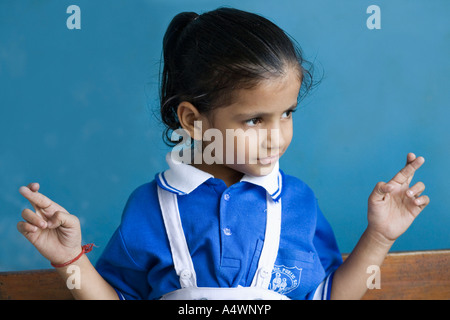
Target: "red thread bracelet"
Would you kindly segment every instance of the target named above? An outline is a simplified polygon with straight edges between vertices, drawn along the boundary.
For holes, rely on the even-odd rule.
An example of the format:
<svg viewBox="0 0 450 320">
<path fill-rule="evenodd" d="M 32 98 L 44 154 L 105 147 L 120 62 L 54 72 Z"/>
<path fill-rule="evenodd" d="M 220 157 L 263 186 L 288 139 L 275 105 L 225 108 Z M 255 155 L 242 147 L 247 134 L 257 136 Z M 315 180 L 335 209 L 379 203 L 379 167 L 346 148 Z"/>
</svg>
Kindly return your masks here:
<svg viewBox="0 0 450 320">
<path fill-rule="evenodd" d="M 80 254 L 78 256 L 71 260 L 62 264 L 55 264 L 51 263 L 52 266 L 56 268 L 59 268 L 67 266 L 80 259 L 83 254 L 92 251 L 94 245 L 92 242 L 91 244 L 87 244 L 83 246 L 82 245 L 82 250 Z"/>
</svg>

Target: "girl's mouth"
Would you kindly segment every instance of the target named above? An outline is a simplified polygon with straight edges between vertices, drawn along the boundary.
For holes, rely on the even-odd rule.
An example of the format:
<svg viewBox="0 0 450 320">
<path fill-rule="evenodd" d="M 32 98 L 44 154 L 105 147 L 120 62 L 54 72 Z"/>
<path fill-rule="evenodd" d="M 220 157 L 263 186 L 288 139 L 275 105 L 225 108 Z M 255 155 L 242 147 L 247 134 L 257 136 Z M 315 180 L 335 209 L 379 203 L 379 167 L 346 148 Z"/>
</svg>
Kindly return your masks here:
<svg viewBox="0 0 450 320">
<path fill-rule="evenodd" d="M 278 154 L 276 155 L 270 156 L 258 159 L 261 164 L 266 165 L 274 163 L 279 160 L 280 154 Z"/>
</svg>

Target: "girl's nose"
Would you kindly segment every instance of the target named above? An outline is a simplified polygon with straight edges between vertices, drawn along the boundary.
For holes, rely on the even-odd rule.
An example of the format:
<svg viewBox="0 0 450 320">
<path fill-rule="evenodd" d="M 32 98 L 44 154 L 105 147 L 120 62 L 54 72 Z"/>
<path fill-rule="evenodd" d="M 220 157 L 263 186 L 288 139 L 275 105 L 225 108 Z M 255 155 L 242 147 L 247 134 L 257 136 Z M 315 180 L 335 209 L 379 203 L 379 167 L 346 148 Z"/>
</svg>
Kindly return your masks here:
<svg viewBox="0 0 450 320">
<path fill-rule="evenodd" d="M 261 146 L 267 149 L 279 149 L 282 145 L 283 141 L 280 127 L 276 126 L 278 127 L 272 127 L 267 129 L 266 137 L 262 142 Z"/>
</svg>

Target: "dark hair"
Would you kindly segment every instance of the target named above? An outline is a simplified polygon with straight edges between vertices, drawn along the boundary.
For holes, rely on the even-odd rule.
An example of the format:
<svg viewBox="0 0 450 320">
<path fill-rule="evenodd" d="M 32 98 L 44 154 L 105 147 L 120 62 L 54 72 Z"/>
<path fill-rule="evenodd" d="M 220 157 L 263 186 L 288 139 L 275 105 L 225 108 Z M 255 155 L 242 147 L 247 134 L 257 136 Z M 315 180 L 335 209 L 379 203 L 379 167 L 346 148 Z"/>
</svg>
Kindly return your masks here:
<svg viewBox="0 0 450 320">
<path fill-rule="evenodd" d="M 200 113 L 208 112 L 219 106 L 223 106 L 232 103 L 234 89 L 251 89 L 265 79 L 282 76 L 290 68 L 296 68 L 302 81 L 300 97 L 307 93 L 313 85 L 311 68 L 306 69 L 302 66 L 307 62 L 303 59 L 301 50 L 285 32 L 269 20 L 259 15 L 231 8 L 221 8 L 199 15 L 193 12 L 183 12 L 175 16 L 169 25 L 163 40 L 163 65 L 160 98 L 162 120 L 166 126 L 163 137 L 167 145 L 176 144 L 170 138 L 171 132 L 181 127 L 177 115 L 177 107 L 183 100 L 192 103 Z"/>
</svg>

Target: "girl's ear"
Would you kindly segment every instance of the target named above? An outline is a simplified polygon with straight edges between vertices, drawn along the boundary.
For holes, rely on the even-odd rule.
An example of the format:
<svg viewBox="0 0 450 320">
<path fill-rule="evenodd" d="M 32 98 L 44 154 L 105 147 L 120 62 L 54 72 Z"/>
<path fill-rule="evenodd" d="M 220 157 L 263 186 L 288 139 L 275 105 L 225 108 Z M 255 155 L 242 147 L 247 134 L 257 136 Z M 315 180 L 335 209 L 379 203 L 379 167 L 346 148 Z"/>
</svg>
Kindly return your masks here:
<svg viewBox="0 0 450 320">
<path fill-rule="evenodd" d="M 184 101 L 179 104 L 177 111 L 177 115 L 180 123 L 183 129 L 187 131 L 193 140 L 197 139 L 201 139 L 203 134 L 202 129 L 202 125 L 198 121 L 202 122 L 204 119 L 195 106 L 189 102 Z"/>
</svg>

